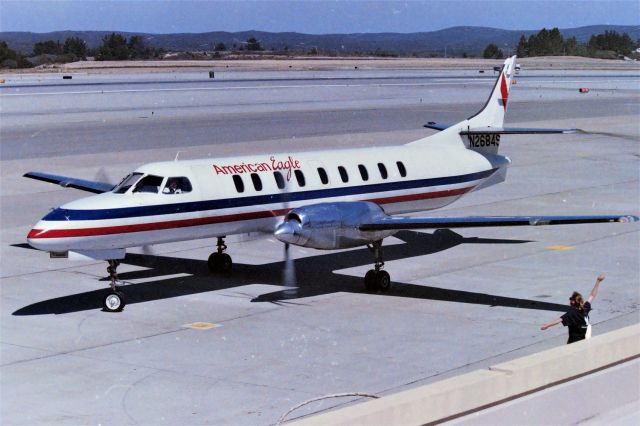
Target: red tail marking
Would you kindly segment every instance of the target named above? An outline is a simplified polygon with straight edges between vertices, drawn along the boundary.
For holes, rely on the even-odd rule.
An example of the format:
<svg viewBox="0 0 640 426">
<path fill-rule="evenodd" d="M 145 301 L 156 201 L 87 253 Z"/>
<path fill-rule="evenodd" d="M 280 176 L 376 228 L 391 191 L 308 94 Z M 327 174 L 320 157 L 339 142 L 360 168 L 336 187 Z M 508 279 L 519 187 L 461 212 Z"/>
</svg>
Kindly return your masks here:
<svg viewBox="0 0 640 426">
<path fill-rule="evenodd" d="M 503 71 L 501 82 L 501 93 L 503 102 L 503 106 L 506 112 L 509 93 L 509 92 L 506 79 L 504 72 Z"/>
</svg>

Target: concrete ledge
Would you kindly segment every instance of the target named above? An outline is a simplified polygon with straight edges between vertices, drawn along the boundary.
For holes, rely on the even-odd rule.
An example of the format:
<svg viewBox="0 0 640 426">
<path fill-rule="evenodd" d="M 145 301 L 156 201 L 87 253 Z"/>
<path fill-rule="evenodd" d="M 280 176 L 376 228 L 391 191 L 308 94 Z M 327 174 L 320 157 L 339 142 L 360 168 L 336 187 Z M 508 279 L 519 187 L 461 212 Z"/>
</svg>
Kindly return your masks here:
<svg viewBox="0 0 640 426">
<path fill-rule="evenodd" d="M 640 356 L 640 323 L 583 341 L 563 346 L 493 366 L 486 370 L 480 370 L 442 381 L 330 412 L 288 423 L 295 426 L 330 425 L 421 425 L 445 421 L 555 385 L 614 365 L 636 357 Z"/>
</svg>

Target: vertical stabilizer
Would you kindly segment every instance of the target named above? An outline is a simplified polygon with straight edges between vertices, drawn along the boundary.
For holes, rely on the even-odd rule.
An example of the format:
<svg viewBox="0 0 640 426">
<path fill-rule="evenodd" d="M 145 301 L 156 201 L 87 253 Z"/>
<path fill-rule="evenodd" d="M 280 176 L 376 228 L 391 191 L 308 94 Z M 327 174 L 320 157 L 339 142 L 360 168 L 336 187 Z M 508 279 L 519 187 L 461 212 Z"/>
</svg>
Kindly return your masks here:
<svg viewBox="0 0 640 426">
<path fill-rule="evenodd" d="M 507 109 L 512 77 L 515 72 L 515 66 L 516 56 L 513 56 L 505 61 L 499 76 L 495 83 L 494 87 L 489 98 L 483 108 L 483 109 L 468 119 L 466 125 L 471 128 L 480 128 L 484 127 L 503 128 L 505 114 Z"/>
<path fill-rule="evenodd" d="M 482 109 L 474 115 L 453 125 L 430 123 L 424 126 L 441 131 L 440 132 L 410 143 L 407 145 L 419 146 L 427 143 L 463 144 L 468 148 L 493 154 L 497 153 L 499 138 L 498 133 L 502 133 L 505 114 L 507 109 L 512 80 L 515 70 L 516 56 L 512 56 L 505 61 L 488 99 Z M 472 132 L 476 133 L 480 131 L 484 133 L 491 133 L 495 134 L 489 137 L 483 136 L 477 142 L 484 145 L 480 148 L 470 146 L 469 135 L 463 141 L 462 135 L 468 135 Z M 488 139 L 491 142 L 487 148 L 485 144 Z"/>
</svg>

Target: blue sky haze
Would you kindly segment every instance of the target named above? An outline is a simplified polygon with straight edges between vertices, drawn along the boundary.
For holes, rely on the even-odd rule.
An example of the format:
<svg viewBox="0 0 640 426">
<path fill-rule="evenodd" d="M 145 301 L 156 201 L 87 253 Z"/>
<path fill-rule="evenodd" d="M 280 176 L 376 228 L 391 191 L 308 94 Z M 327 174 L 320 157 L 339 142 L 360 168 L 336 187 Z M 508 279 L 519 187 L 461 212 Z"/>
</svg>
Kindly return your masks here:
<svg viewBox="0 0 640 426">
<path fill-rule="evenodd" d="M 106 30 L 151 33 L 168 33 L 259 30 L 274 32 L 298 32 L 314 34 L 380 32 L 398 32 L 402 33 L 432 31 L 455 26 L 484 26 L 506 29 L 535 30 L 545 27 L 567 28 L 599 24 L 636 25 L 640 24 L 640 0 L 595 1 L 591 0 L 514 0 L 510 1 L 498 0 L 354 1 L 337 0 L 297 1 L 133 0 L 0 0 L 0 31 L 15 31 L 48 32 L 62 30 Z"/>
</svg>

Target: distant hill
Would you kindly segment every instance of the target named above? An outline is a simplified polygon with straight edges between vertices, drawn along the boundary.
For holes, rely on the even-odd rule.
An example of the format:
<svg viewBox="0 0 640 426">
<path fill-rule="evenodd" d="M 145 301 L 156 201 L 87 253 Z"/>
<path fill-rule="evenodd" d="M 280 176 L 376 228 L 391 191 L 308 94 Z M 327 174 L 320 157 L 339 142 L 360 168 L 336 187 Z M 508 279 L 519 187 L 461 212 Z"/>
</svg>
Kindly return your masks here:
<svg viewBox="0 0 640 426">
<path fill-rule="evenodd" d="M 307 52 L 314 48 L 324 53 L 334 53 L 340 55 L 361 53 L 388 52 L 404 56 L 436 54 L 440 56 L 446 54 L 459 56 L 465 53 L 472 55 L 479 55 L 488 43 L 495 43 L 507 54 L 515 52 L 515 48 L 521 35 L 529 36 L 541 30 L 507 30 L 483 27 L 459 26 L 431 32 L 409 33 L 371 33 L 314 35 L 290 32 L 278 33 L 255 31 L 164 34 L 153 34 L 117 32 L 128 38 L 134 35 L 142 35 L 151 46 L 172 51 L 211 51 L 217 43 L 224 43 L 228 48 L 239 47 L 244 44 L 248 38 L 255 37 L 266 50 L 281 50 L 285 48 L 293 52 Z M 0 40 L 6 41 L 10 48 L 25 54 L 31 54 L 34 43 L 49 40 L 64 42 L 67 37 L 78 37 L 84 40 L 90 49 L 102 45 L 102 38 L 113 31 L 60 31 L 47 33 L 15 32 L 0 32 Z M 640 39 L 640 26 L 598 25 L 575 28 L 560 29 L 564 39 L 575 36 L 579 42 L 587 42 L 592 35 L 602 33 L 606 30 L 621 33 L 627 32 L 633 41 Z"/>
</svg>

